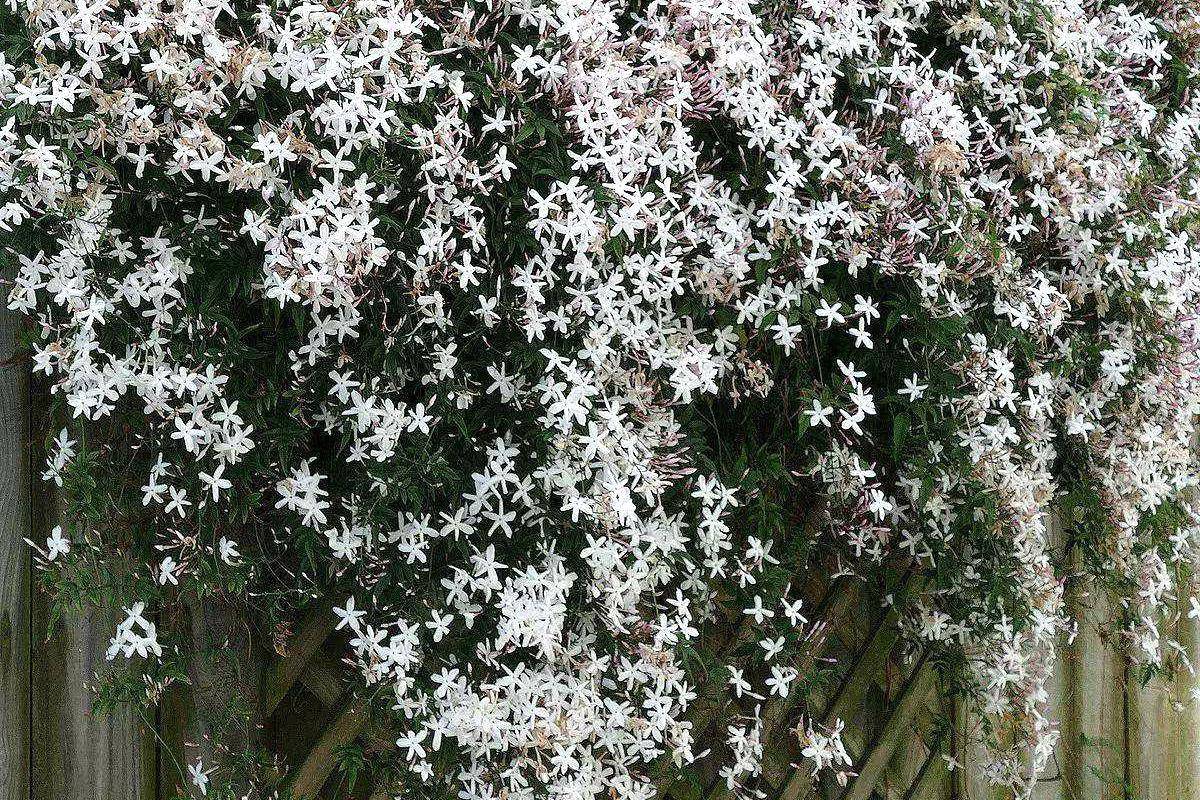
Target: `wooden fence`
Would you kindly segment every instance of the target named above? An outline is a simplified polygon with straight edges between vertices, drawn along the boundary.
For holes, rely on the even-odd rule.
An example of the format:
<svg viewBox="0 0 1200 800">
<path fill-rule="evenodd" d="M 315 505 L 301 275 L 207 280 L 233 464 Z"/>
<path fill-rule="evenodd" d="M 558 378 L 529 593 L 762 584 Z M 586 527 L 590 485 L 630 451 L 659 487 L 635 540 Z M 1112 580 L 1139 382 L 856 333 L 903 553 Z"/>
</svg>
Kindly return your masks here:
<svg viewBox="0 0 1200 800">
<path fill-rule="evenodd" d="M 203 730 L 194 725 L 196 698 L 180 683 L 165 697 L 153 719 L 139 719 L 128 708 L 100 718 L 92 715 L 88 685 L 101 662 L 116 621 L 108 612 L 60 626 L 47 638 L 47 607 L 32 583 L 30 551 L 22 540 L 45 538 L 50 524 L 48 504 L 31 469 L 29 379 L 23 368 L 10 362 L 16 322 L 8 314 L 0 317 L 0 416 L 0 800 L 167 800 L 183 788 L 182 766 L 204 751 Z M 813 782 L 799 769 L 796 737 L 788 734 L 802 711 L 779 701 L 767 705 L 764 780 L 769 796 L 787 800 L 983 800 L 993 797 L 969 748 L 971 717 L 944 701 L 934 672 L 919 654 L 902 653 L 894 619 L 855 589 L 836 585 L 813 591 L 812 604 L 830 625 L 826 647 L 837 668 L 809 717 L 844 720 L 857 774 L 846 786 Z M 1072 601 L 1088 621 L 1065 653 L 1052 691 L 1064 741 L 1037 789 L 1038 800 L 1200 800 L 1200 708 L 1198 683 L 1135 685 L 1123 659 L 1107 641 L 1095 599 L 1075 596 Z M 261 687 L 254 699 L 264 721 L 263 743 L 286 761 L 288 786 L 299 796 L 347 797 L 332 770 L 338 748 L 358 740 L 369 753 L 393 747 L 394 735 L 371 720 L 362 704 L 346 689 L 331 642 L 333 614 L 320 610 L 296 626 L 285 656 L 263 661 Z M 673 800 L 723 800 L 723 783 L 711 773 L 698 780 L 663 788 Z M 721 706 L 697 703 L 697 730 L 714 729 L 723 724 Z M 378 800 L 392 796 L 387 786 L 359 787 L 354 796 Z M 1198 641 L 1195 619 L 1179 621 L 1181 641 Z"/>
</svg>

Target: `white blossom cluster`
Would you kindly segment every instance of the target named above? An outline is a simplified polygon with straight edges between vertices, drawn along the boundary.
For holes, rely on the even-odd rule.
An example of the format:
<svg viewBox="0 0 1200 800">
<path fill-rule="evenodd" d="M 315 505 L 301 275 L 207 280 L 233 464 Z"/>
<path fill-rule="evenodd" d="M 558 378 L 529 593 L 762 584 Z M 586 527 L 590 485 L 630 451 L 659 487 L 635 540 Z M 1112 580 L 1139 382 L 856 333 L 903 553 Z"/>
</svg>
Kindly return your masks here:
<svg viewBox="0 0 1200 800">
<path fill-rule="evenodd" d="M 1085 579 L 1115 594 L 1128 649 L 1157 669 L 1188 658 L 1164 630 L 1191 598 L 1200 522 L 1188 496 L 1196 481 L 1194 417 L 1200 409 L 1200 107 L 1191 90 L 1200 72 L 1200 16 L 1183 1 L 1147 7 L 1069 0 L 805 0 L 464 0 L 275 0 L 10 0 L 21 45 L 0 57 L 0 223 L 15 270 L 8 307 L 33 319 L 32 358 L 72 420 L 50 445 L 45 477 L 79 494 L 112 489 L 108 519 L 84 516 L 45 544 L 48 570 L 109 548 L 145 562 L 128 580 L 142 593 L 113 638 L 110 656 L 162 657 L 164 648 L 147 608 L 235 573 L 264 594 L 308 591 L 323 580 L 351 596 L 337 612 L 364 690 L 387 689 L 405 768 L 416 781 L 445 781 L 465 798 L 654 798 L 656 765 L 687 766 L 711 749 L 729 790 L 761 795 L 762 703 L 799 693 L 819 622 L 801 614 L 806 563 L 789 548 L 802 527 L 864 581 L 901 562 L 922 580 L 904 614 L 914 646 L 929 649 L 989 719 L 992 778 L 1024 795 L 1057 743 L 1045 692 L 1059 642 L 1073 630 L 1063 585 Z M 729 678 L 722 741 L 710 749 L 688 717 L 700 690 L 696 657 Z M 797 728 L 794 760 L 845 780 L 853 767 L 837 725 Z M 713 625 L 749 630 L 752 653 L 704 650 Z M 779 526 L 756 525 L 767 505 L 790 516 Z M 91 468 L 115 477 L 94 487 L 72 472 Z"/>
</svg>

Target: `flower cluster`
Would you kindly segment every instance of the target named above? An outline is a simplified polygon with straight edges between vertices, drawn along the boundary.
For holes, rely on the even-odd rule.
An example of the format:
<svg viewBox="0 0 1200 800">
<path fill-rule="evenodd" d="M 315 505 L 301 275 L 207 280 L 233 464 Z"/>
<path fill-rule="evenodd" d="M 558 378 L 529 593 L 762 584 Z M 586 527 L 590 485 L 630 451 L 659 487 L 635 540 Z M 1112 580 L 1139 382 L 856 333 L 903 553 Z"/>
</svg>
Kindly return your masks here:
<svg viewBox="0 0 1200 800">
<path fill-rule="evenodd" d="M 351 0 L 331 5 L 298 0 L 8 0 L 19 21 L 0 60 L 0 224 L 15 271 L 7 306 L 33 319 L 32 362 L 60 402 L 64 428 L 49 441 L 46 477 L 64 488 L 69 513 L 41 552 L 51 582 L 75 600 L 91 574 L 130 599 L 108 655 L 131 657 L 147 672 L 180 653 L 152 614 L 201 591 L 241 595 L 268 621 L 324 592 L 350 596 L 336 611 L 362 691 L 385 689 L 405 779 L 467 797 L 653 798 L 655 771 L 713 758 L 730 791 L 760 794 L 765 698 L 803 702 L 821 624 L 801 613 L 815 565 L 833 560 L 850 579 L 869 581 L 898 569 L 915 575 L 899 610 L 909 637 L 983 713 L 994 782 L 1027 794 L 1056 745 L 1044 689 L 1073 622 L 1063 587 L 1075 580 L 1112 592 L 1127 650 L 1151 669 L 1188 663 L 1186 651 L 1162 631 L 1189 603 L 1200 538 L 1193 442 L 1200 403 L 1200 105 L 1189 89 L 1200 73 L 1200 16 L 1174 0 L 1151 12 L 1109 2 L 786 0 Z M 844 781 L 852 765 L 837 724 L 796 726 L 793 759 Z M 698 695 L 716 693 L 724 718 L 712 744 L 690 719 Z"/>
</svg>

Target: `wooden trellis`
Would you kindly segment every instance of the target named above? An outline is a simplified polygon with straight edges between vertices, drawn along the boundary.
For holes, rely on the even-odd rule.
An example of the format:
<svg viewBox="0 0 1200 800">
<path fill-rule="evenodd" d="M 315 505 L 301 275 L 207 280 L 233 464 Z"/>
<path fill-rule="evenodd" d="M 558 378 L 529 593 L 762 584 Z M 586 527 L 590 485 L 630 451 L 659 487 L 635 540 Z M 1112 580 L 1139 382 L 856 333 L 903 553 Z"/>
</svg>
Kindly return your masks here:
<svg viewBox="0 0 1200 800">
<path fill-rule="evenodd" d="M 10 362 L 17 321 L 9 314 L 0 319 L 0 436 L 0 800 L 167 800 L 182 786 L 183 766 L 203 750 L 203 732 L 195 725 L 203 687 L 178 684 L 165 697 L 153 719 L 139 719 L 128 708 L 103 718 L 92 717 L 86 683 L 92 680 L 117 619 L 110 612 L 66 624 L 47 640 L 48 607 L 32 586 L 30 552 L 23 539 L 45 537 L 51 523 L 50 505 L 34 477 L 28 379 L 25 369 Z M 780 800 L 983 800 L 992 796 L 967 745 L 972 720 L 942 699 L 935 672 L 921 653 L 903 653 L 894 615 L 868 599 L 879 594 L 852 584 L 810 587 L 812 616 L 825 622 L 826 632 L 819 654 L 832 676 L 816 693 L 818 708 L 801 708 L 778 699 L 765 705 L 764 790 Z M 1066 650 L 1054 689 L 1055 711 L 1063 730 L 1063 744 L 1038 788 L 1038 800 L 1188 800 L 1200 797 L 1200 705 L 1192 700 L 1199 683 L 1134 685 L 1125 662 L 1103 638 L 1100 621 L 1105 617 L 1094 598 L 1070 598 L 1089 622 Z M 345 650 L 332 631 L 334 618 L 326 604 L 297 625 L 282 657 L 240 642 L 261 681 L 244 682 L 263 720 L 263 742 L 287 759 L 286 783 L 298 796 L 347 797 L 332 773 L 339 747 L 358 741 L 369 754 L 394 747 L 395 735 L 372 720 L 362 699 L 351 693 L 336 654 Z M 856 775 L 845 786 L 813 781 L 799 764 L 799 741 L 792 731 L 803 715 L 822 724 L 844 719 Z M 722 800 L 726 792 L 718 775 L 706 772 L 700 782 L 665 786 L 663 794 L 675 800 Z M 695 728 L 702 737 L 721 732 L 730 712 L 721 702 L 701 696 L 694 709 Z M 191 610 L 203 634 L 225 643 L 239 634 L 205 609 Z M 355 800 L 384 800 L 391 796 L 386 786 L 356 788 Z M 1177 621 L 1176 639 L 1196 642 L 1196 619 Z M 887 590 L 899 593 L 911 588 L 903 577 Z M 233 691 L 229 684 L 208 687 L 208 691 Z"/>
</svg>

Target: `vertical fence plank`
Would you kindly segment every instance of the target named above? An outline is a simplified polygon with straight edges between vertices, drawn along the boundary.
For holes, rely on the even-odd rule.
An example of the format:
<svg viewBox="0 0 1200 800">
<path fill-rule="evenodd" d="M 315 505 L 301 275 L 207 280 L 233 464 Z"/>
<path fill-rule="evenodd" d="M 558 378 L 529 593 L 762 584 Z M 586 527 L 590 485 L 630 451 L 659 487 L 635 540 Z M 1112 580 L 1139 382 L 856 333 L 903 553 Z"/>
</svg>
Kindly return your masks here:
<svg viewBox="0 0 1200 800">
<path fill-rule="evenodd" d="M 95 671 L 102 663 L 110 632 L 116 628 L 116 614 L 100 611 L 84 621 L 71 620 L 59 626 L 48 640 L 44 635 L 47 611 L 44 601 L 34 601 L 35 632 L 33 652 L 32 733 L 36 745 L 32 758 L 32 800 L 154 800 L 156 793 L 154 746 L 153 735 L 129 707 L 122 706 L 105 716 L 92 715 L 92 695 L 88 686 L 94 681 Z"/>
<path fill-rule="evenodd" d="M 1060 738 L 1051 762 L 1044 768 L 1034 788 L 1032 800 L 1073 800 L 1073 796 L 1069 788 L 1070 783 L 1064 771 L 1068 749 L 1075 746 L 1069 739 L 1063 725 L 1073 712 L 1070 697 L 1067 659 L 1069 655 L 1066 642 L 1060 642 L 1054 673 L 1047 687 L 1050 701 L 1049 714 L 1059 730 Z"/>
<path fill-rule="evenodd" d="M 169 688 L 160 707 L 160 725 L 164 745 L 158 754 L 160 797 L 166 800 L 192 792 L 186 768 L 199 762 L 209 771 L 219 766 L 216 750 L 216 742 L 234 753 L 257 749 L 261 743 L 261 701 L 265 658 L 255 644 L 244 609 L 223 596 L 210 596 L 202 600 L 190 599 L 185 603 L 186 611 L 169 626 L 184 637 L 189 669 L 187 682 L 178 682 Z M 236 710 L 228 708 L 232 697 L 242 709 Z"/>
<path fill-rule="evenodd" d="M 1070 659 L 1071 649 L 1065 636 L 1057 643 L 1056 660 L 1052 676 L 1047 686 L 1049 697 L 1049 713 L 1053 722 L 1058 728 L 1060 737 L 1051 761 L 1043 770 L 1034 789 L 1032 800 L 1075 800 L 1071 790 L 1077 784 L 1071 782 L 1065 772 L 1069 749 L 1077 747 L 1077 743 L 1072 741 L 1067 727 L 1079 728 L 1069 721 L 1075 712 L 1070 690 L 1072 668 Z M 1053 513 L 1048 515 L 1046 520 L 1048 540 L 1054 562 L 1059 565 L 1071 563 L 1070 558 L 1068 533 L 1059 514 Z M 1068 596 L 1064 599 L 1069 605 L 1074 601 Z"/>
<path fill-rule="evenodd" d="M 1003 797 L 1003 792 L 988 779 L 982 768 L 985 761 L 985 755 L 981 741 L 982 720 L 967 701 L 957 699 L 954 704 L 953 758 L 956 764 L 952 774 L 951 800 L 998 800 Z"/>
<path fill-rule="evenodd" d="M 0 359 L 5 365 L 0 367 L 0 697 L 0 797 L 17 799 L 28 797 L 29 758 L 30 754 L 29 738 L 30 552 L 23 540 L 29 536 L 28 385 L 24 366 L 12 363 L 19 320 L 10 312 L 0 309 Z"/>
<path fill-rule="evenodd" d="M 1063 653 L 1066 699 L 1062 721 L 1062 779 L 1064 796 L 1094 798 L 1098 800 L 1124 800 L 1126 762 L 1125 741 L 1125 659 L 1103 634 L 1109 617 L 1106 599 L 1097 592 L 1071 598 L 1079 623 L 1079 631 L 1074 643 Z"/>
<path fill-rule="evenodd" d="M 168 688 L 161 701 L 159 708 L 159 728 L 162 741 L 158 754 L 158 800 L 172 800 L 187 793 L 189 788 L 187 764 L 206 755 L 199 748 L 204 739 L 197 727 L 190 687 L 184 683 L 175 683 Z"/>
<path fill-rule="evenodd" d="M 49 599 L 36 589 L 32 594 L 31 615 L 30 733 L 33 744 L 30 761 L 30 800 L 155 800 L 157 791 L 154 735 L 132 708 L 122 705 L 108 715 L 93 715 L 91 687 L 105 662 L 105 650 L 118 622 L 116 609 L 91 610 L 85 618 L 71 616 L 50 628 L 51 612 Z M 45 537 L 59 518 L 57 500 L 49 487 L 38 481 L 32 493 L 31 524 L 35 541 Z M 32 436 L 39 440 L 44 436 L 49 404 L 45 394 L 31 393 Z M 35 460 L 42 457 L 34 447 Z"/>
<path fill-rule="evenodd" d="M 1200 798 L 1200 708 L 1193 694 L 1198 684 L 1195 678 L 1182 670 L 1173 681 L 1156 678 L 1143 688 L 1134 680 L 1127 685 L 1130 704 L 1128 739 L 1132 758 L 1130 779 L 1132 800 L 1154 800 L 1158 798 Z M 1200 638 L 1197 634 L 1197 620 L 1185 619 L 1179 621 L 1173 632 L 1179 642 L 1193 652 Z"/>
</svg>

